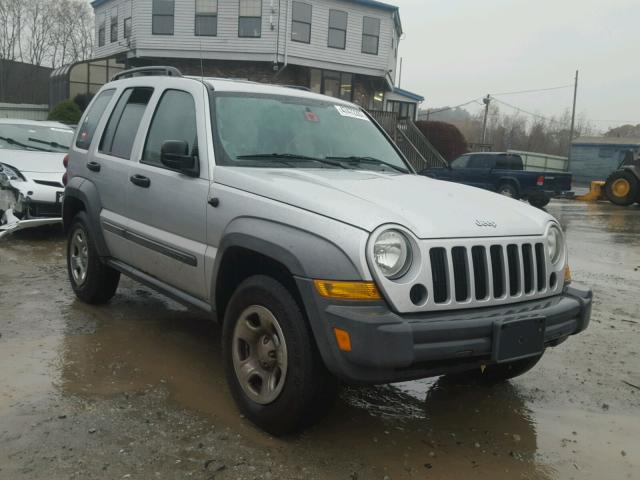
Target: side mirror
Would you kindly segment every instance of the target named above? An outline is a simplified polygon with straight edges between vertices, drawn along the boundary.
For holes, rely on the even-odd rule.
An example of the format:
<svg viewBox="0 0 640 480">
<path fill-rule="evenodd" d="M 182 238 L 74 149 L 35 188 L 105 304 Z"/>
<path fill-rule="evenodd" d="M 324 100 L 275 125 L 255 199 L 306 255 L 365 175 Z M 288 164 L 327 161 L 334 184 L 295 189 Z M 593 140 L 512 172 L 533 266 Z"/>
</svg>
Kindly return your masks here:
<svg viewBox="0 0 640 480">
<path fill-rule="evenodd" d="M 189 155 L 189 146 L 186 141 L 178 140 L 168 140 L 163 143 L 161 149 L 161 163 L 171 169 L 176 170 L 186 175 L 195 177 L 199 175 L 199 164 L 195 155 Z"/>
</svg>

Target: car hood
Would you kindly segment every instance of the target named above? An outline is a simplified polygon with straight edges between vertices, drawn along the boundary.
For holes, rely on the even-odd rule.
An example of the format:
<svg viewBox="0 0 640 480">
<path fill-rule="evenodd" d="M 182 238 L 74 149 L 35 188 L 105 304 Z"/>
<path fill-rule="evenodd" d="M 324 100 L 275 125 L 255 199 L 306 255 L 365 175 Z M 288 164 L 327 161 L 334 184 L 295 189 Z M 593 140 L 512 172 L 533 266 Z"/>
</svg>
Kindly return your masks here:
<svg viewBox="0 0 640 480">
<path fill-rule="evenodd" d="M 48 175 L 38 175 L 41 174 L 54 174 L 59 182 L 65 170 L 63 163 L 64 153 L 35 151 L 0 149 L 0 163 L 5 163 L 17 169 L 27 177 L 42 180 L 48 180 Z"/>
<path fill-rule="evenodd" d="M 516 200 L 475 188 L 416 175 L 354 170 L 255 168 L 217 166 L 215 172 L 215 182 L 298 207 L 352 225 L 370 232 L 384 224 L 399 224 L 409 229 L 419 238 L 449 238 L 499 236 L 539 235 L 544 233 L 547 223 L 553 219 L 550 215 Z"/>
</svg>

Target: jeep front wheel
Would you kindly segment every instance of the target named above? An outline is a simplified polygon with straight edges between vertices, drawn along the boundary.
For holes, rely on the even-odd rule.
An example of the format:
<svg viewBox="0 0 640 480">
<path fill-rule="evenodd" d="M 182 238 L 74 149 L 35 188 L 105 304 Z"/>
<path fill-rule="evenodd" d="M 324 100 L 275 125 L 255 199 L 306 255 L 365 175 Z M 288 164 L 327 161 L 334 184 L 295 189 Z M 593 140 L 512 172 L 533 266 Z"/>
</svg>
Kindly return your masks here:
<svg viewBox="0 0 640 480">
<path fill-rule="evenodd" d="M 108 302 L 114 295 L 119 282 L 120 273 L 100 261 L 91 236 L 85 212 L 79 212 L 74 219 L 69 230 L 67 246 L 67 260 L 68 274 L 71 285 L 77 297 L 86 303 L 93 304 L 102 304 Z"/>
<path fill-rule="evenodd" d="M 244 280 L 232 295 L 225 313 L 223 332 L 223 352 L 226 377 L 233 397 L 242 412 L 250 420 L 264 430 L 274 435 L 283 435 L 297 431 L 311 424 L 327 411 L 336 390 L 336 383 L 324 366 L 312 338 L 305 316 L 288 289 L 271 277 L 259 275 Z"/>
</svg>

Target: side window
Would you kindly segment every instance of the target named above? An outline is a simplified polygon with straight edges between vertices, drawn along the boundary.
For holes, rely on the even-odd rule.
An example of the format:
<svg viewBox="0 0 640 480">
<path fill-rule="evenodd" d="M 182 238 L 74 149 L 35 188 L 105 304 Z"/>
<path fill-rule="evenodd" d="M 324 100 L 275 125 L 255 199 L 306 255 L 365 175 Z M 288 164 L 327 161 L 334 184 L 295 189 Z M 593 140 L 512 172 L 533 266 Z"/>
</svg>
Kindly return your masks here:
<svg viewBox="0 0 640 480">
<path fill-rule="evenodd" d="M 89 149 L 97 126 L 106 108 L 114 94 L 115 90 L 113 89 L 109 89 L 101 92 L 92 104 L 79 129 L 79 132 L 76 141 L 76 147 L 85 150 Z"/>
<path fill-rule="evenodd" d="M 492 156 L 488 155 L 475 155 L 470 158 L 468 168 L 482 169 L 493 168 L 494 162 Z"/>
<path fill-rule="evenodd" d="M 498 155 L 496 159 L 495 169 L 507 170 L 511 169 L 510 160 L 511 157 L 508 155 Z"/>
<path fill-rule="evenodd" d="M 131 152 L 138 130 L 140 123 L 145 111 L 150 98 L 153 92 L 152 88 L 143 87 L 145 88 L 130 88 L 125 90 L 118 101 L 112 113 L 100 143 L 99 151 L 102 153 L 126 159 L 130 159 Z"/>
<path fill-rule="evenodd" d="M 509 168 L 512 170 L 524 170 L 524 166 L 522 158 L 520 155 L 511 155 L 510 157 Z"/>
<path fill-rule="evenodd" d="M 197 129 L 195 103 L 192 95 L 186 92 L 177 90 L 167 90 L 162 96 L 159 102 L 150 126 L 142 157 L 142 163 L 149 164 L 165 168 L 160 159 L 162 143 L 169 140 L 185 141 L 189 147 L 189 152 L 193 155 L 197 155 Z"/>
</svg>

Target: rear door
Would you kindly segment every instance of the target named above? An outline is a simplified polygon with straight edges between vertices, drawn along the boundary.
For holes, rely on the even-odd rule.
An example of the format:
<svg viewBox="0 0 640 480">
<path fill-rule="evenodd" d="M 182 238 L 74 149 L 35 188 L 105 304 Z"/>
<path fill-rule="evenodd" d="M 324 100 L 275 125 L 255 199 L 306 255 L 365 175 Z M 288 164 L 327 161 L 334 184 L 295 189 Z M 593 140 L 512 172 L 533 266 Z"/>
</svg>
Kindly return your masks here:
<svg viewBox="0 0 640 480">
<path fill-rule="evenodd" d="M 143 120 L 141 148 L 132 166 L 127 184 L 128 198 L 129 235 L 132 254 L 131 265 L 142 271 L 200 299 L 207 299 L 204 277 L 204 259 L 206 247 L 206 220 L 209 183 L 206 125 L 206 90 L 200 82 L 166 78 L 162 83 L 163 87 L 156 90 L 151 103 L 152 107 Z M 164 141 L 186 141 L 189 153 L 198 161 L 199 174 L 196 178 L 171 169 L 161 163 L 161 149 Z"/>
<path fill-rule="evenodd" d="M 102 205 L 100 217 L 107 245 L 112 257 L 130 263 L 131 253 L 125 233 L 128 227 L 128 209 L 127 188 L 129 181 L 132 154 L 140 124 L 153 93 L 153 88 L 132 86 L 118 89 L 114 96 L 115 102 L 94 152 L 90 157 L 86 165 L 87 171 L 91 173 L 98 186 Z"/>
</svg>

